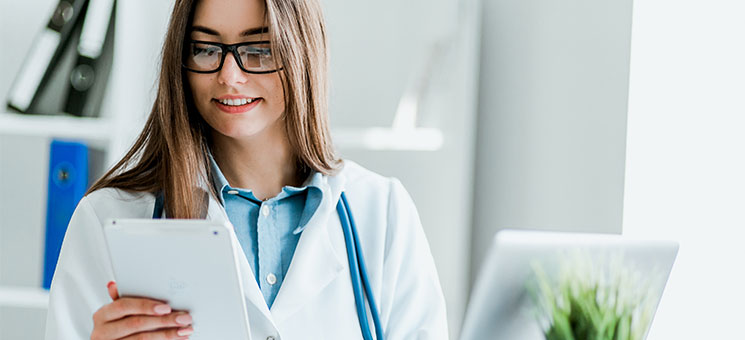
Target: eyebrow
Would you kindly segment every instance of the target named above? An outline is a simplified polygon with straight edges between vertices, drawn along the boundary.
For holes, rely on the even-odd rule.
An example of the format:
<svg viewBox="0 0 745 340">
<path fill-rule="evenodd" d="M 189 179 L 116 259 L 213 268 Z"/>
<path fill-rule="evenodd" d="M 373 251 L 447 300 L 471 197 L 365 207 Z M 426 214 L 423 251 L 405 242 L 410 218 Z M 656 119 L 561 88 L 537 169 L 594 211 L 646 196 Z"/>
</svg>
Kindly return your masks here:
<svg viewBox="0 0 745 340">
<path fill-rule="evenodd" d="M 201 26 L 191 26 L 191 32 L 201 32 L 209 35 L 220 36 L 219 32 L 213 29 L 207 27 Z M 240 36 L 246 36 L 263 33 L 268 33 L 268 27 L 264 26 L 265 27 L 260 27 L 248 29 L 242 32 L 241 32 Z"/>
</svg>

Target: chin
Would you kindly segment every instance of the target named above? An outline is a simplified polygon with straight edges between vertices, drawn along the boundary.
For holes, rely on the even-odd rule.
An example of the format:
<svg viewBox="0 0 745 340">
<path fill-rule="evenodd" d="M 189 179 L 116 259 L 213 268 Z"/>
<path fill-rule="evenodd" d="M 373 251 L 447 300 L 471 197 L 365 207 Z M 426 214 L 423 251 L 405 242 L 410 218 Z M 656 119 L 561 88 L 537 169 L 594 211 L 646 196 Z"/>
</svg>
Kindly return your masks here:
<svg viewBox="0 0 745 340">
<path fill-rule="evenodd" d="M 220 129 L 216 129 L 219 133 L 227 137 L 238 139 L 245 139 L 253 137 L 260 134 L 263 129 L 258 129 L 241 126 L 242 127 L 225 127 Z"/>
<path fill-rule="evenodd" d="M 281 121 L 279 115 L 271 114 L 268 112 L 257 111 L 236 115 L 226 114 L 219 110 L 209 111 L 208 117 L 204 117 L 206 121 L 215 132 L 226 137 L 237 139 L 249 139 L 267 132 L 278 126 L 274 126 Z"/>
</svg>

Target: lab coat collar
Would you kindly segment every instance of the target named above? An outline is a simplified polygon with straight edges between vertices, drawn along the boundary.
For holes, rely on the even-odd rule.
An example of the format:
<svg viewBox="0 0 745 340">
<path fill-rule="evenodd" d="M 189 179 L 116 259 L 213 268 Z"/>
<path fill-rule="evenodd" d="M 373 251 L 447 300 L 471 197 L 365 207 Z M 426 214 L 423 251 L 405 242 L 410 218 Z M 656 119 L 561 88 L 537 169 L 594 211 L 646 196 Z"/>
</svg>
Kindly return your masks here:
<svg viewBox="0 0 745 340">
<path fill-rule="evenodd" d="M 316 212 L 310 219 L 301 235 L 286 276 L 270 311 L 254 277 L 253 271 L 244 256 L 236 256 L 240 267 L 244 293 L 250 304 L 247 308 L 255 308 L 277 325 L 313 299 L 343 271 L 346 258 L 346 246 L 342 235 L 340 221 L 336 213 L 336 206 L 346 181 L 342 170 L 335 176 L 323 175 L 321 179 L 322 200 Z M 206 218 L 231 225 L 224 208 L 213 196 L 209 195 L 209 205 Z M 242 255 L 240 245 L 234 237 L 234 246 L 238 255 Z"/>
<path fill-rule="evenodd" d="M 340 221 L 336 212 L 336 205 L 339 199 L 345 183 L 345 177 L 340 174 L 336 176 L 322 176 L 326 185 L 321 186 L 323 191 L 321 204 L 316 212 L 310 219 L 301 235 L 284 281 L 273 304 L 272 311 L 275 322 L 280 324 L 304 305 L 312 301 L 329 284 L 340 274 L 345 267 L 346 255 L 346 248 L 342 234 Z"/>
</svg>

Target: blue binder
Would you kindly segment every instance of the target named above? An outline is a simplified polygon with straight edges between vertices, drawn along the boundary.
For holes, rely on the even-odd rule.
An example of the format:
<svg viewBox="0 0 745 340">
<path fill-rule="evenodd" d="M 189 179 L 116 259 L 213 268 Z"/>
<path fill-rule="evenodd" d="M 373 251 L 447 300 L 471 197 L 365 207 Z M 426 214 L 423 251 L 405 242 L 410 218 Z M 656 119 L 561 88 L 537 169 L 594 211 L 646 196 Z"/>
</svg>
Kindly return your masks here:
<svg viewBox="0 0 745 340">
<path fill-rule="evenodd" d="M 68 224 L 77 205 L 84 195 L 88 186 L 88 149 L 85 144 L 78 142 L 52 140 L 50 147 L 50 157 L 48 187 L 45 242 L 44 269 L 42 287 L 49 290 L 59 254 Z"/>
</svg>

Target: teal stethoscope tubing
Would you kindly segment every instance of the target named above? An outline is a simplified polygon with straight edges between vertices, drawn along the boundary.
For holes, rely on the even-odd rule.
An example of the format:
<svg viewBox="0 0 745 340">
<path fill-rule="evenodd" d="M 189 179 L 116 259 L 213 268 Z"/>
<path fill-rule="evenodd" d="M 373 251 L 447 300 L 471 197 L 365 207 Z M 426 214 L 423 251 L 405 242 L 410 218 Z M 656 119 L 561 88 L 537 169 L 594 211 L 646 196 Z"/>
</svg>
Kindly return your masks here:
<svg viewBox="0 0 745 340">
<path fill-rule="evenodd" d="M 373 340 L 367 317 L 365 302 L 365 295 L 370 306 L 376 334 L 376 339 L 380 340 L 384 339 L 382 328 L 379 318 L 378 312 L 369 281 L 362 251 L 360 246 L 355 223 L 345 194 L 343 191 L 337 205 L 337 210 L 342 226 L 346 247 L 349 264 L 355 302 L 363 338 L 366 340 Z M 161 193 L 156 195 L 153 214 L 154 219 L 161 218 L 163 214 L 164 204 L 164 195 Z"/>
<path fill-rule="evenodd" d="M 348 260 L 350 267 L 350 274 L 352 281 L 354 292 L 357 311 L 363 336 L 365 340 L 373 340 L 368 322 L 365 306 L 365 299 L 363 295 L 366 293 L 375 327 L 376 336 L 378 340 L 383 340 L 383 334 L 375 302 L 369 281 L 365 264 L 356 229 L 356 224 L 349 208 L 349 204 L 343 191 L 341 197 L 337 205 L 337 211 L 340 218 L 345 239 Z M 362 280 L 360 284 L 360 276 Z M 358 270 L 351 270 L 355 268 Z"/>
</svg>

